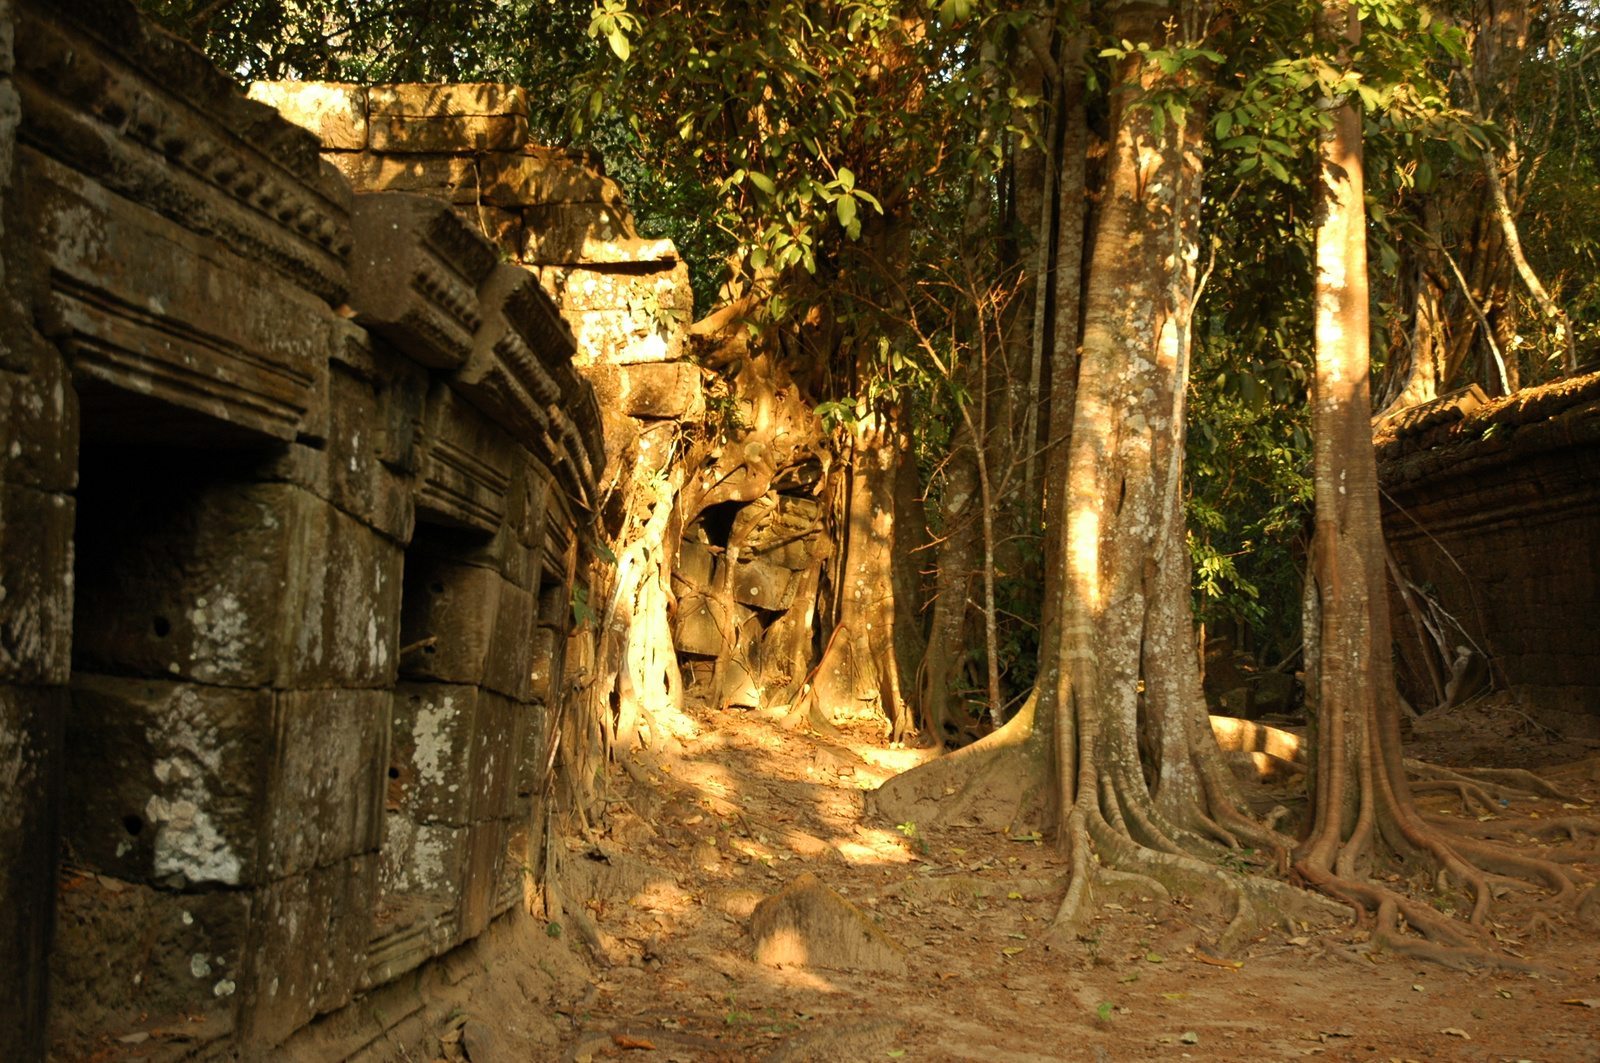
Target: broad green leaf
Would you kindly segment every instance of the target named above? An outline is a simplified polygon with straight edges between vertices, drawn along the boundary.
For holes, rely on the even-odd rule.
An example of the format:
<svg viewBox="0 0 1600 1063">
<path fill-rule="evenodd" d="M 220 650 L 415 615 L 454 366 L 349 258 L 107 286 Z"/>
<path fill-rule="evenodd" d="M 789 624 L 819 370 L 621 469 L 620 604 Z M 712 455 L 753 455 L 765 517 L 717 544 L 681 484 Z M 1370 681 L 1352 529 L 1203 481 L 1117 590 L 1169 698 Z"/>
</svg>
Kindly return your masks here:
<svg viewBox="0 0 1600 1063">
<path fill-rule="evenodd" d="M 847 195 L 839 197 L 835 204 L 837 215 L 840 223 L 848 228 L 856 221 L 857 213 L 857 204 L 853 197 Z"/>
<path fill-rule="evenodd" d="M 631 46 L 626 36 L 619 27 L 612 30 L 607 36 L 608 43 L 618 58 L 625 61 L 631 56 Z"/>
<path fill-rule="evenodd" d="M 752 171 L 748 175 L 749 182 L 766 195 L 772 196 L 776 194 L 776 187 L 773 181 L 763 173 Z"/>
</svg>

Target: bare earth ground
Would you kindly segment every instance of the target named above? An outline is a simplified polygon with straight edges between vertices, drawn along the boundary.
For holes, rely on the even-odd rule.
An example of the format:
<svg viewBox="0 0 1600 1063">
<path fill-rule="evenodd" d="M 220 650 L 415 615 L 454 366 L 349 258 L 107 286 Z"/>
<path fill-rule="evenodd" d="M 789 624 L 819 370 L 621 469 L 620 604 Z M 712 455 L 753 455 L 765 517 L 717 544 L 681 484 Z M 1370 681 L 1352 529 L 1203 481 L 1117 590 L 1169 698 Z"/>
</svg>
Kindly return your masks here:
<svg viewBox="0 0 1600 1063">
<path fill-rule="evenodd" d="M 670 873 L 677 889 L 658 879 L 631 895 L 591 901 L 587 909 L 614 967 L 597 966 L 593 985 L 559 1007 L 573 1028 L 553 1057 L 567 1063 L 729 1060 L 981 1060 L 992 1061 L 1196 1059 L 1513 1060 L 1566 1063 L 1600 1062 L 1600 943 L 1592 932 L 1554 915 L 1531 930 L 1516 905 L 1498 908 L 1498 939 L 1561 977 L 1447 969 L 1370 951 L 1346 920 L 1276 928 L 1243 953 L 1238 969 L 1204 961 L 1223 924 L 1197 916 L 1189 898 L 1104 904 L 1094 922 L 1096 940 L 1049 949 L 1040 940 L 1062 894 L 1060 860 L 1047 844 L 957 828 L 909 838 L 893 824 L 863 822 L 863 793 L 926 754 L 885 749 L 870 723 L 844 728 L 844 742 L 788 732 L 756 713 L 698 712 L 698 733 L 669 754 L 635 759 L 633 781 L 618 773 L 599 845 L 569 840 L 569 868 L 582 881 L 582 863 L 638 869 L 629 857 Z M 808 870 L 862 908 L 910 951 L 908 978 L 756 965 L 744 923 L 752 904 Z M 1540 767 L 1539 746 L 1576 760 L 1593 749 L 1509 736 L 1516 714 L 1456 710 L 1463 730 L 1428 733 L 1411 754 L 1461 766 L 1510 749 L 1519 764 Z M 1528 799 L 1500 811 L 1504 818 L 1576 814 L 1554 801 Z M 1578 782 L 1562 781 L 1590 801 L 1600 798 L 1600 757 Z M 1453 793 L 1420 798 L 1423 810 L 1468 815 Z M 1293 789 L 1257 794 L 1265 802 L 1295 803 Z M 1578 873 L 1600 873 L 1600 851 L 1594 848 Z M 1556 844 L 1555 851 L 1596 844 L 1590 839 Z"/>
</svg>

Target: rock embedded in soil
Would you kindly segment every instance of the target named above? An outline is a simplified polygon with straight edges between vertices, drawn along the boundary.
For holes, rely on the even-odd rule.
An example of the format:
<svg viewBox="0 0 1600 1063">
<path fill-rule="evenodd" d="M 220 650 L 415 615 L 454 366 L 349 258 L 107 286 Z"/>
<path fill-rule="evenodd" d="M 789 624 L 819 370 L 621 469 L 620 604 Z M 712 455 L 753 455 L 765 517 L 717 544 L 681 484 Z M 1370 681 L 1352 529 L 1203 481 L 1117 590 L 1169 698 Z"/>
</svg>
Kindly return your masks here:
<svg viewBox="0 0 1600 1063">
<path fill-rule="evenodd" d="M 759 903 L 751 915 L 750 934 L 755 943 L 755 960 L 761 964 L 807 966 L 906 974 L 906 950 L 876 926 L 872 919 L 822 882 L 816 875 L 806 872 L 781 892 Z"/>
</svg>

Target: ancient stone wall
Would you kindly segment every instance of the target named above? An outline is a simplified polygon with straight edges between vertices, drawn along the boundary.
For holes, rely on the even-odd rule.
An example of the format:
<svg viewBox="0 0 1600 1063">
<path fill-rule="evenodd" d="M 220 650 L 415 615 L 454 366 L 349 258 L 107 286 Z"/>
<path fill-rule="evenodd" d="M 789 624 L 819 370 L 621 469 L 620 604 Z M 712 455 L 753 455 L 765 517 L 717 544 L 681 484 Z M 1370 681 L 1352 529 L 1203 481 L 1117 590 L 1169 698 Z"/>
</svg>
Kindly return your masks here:
<svg viewBox="0 0 1600 1063">
<path fill-rule="evenodd" d="M 440 199 L 394 191 L 366 194 L 320 156 L 318 140 L 239 90 L 192 48 L 150 27 L 125 0 L 0 0 L 0 409 L 0 1024 L 13 1055 L 42 1059 L 47 1035 L 66 1051 L 135 1051 L 113 1038 L 136 1028 L 182 1031 L 140 1052 L 262 1055 L 319 1016 L 467 941 L 524 898 L 540 842 L 551 721 L 558 707 L 578 545 L 606 460 L 596 393 L 573 363 L 592 360 L 604 322 L 580 318 L 577 338 L 554 301 L 571 263 L 531 272 Z M 521 115 L 469 113 L 434 123 L 428 136 L 515 137 Z M 423 135 L 402 110 L 371 124 L 377 146 Z"/>
<path fill-rule="evenodd" d="M 546 147 L 529 141 L 526 96 L 522 88 L 495 84 L 404 84 L 367 87 L 323 82 L 278 82 L 253 84 L 250 97 L 276 106 L 286 118 L 321 136 L 325 157 L 359 191 L 406 191 L 446 200 L 469 225 L 498 243 L 505 257 L 534 271 L 571 325 L 577 347 L 573 362 L 596 387 L 604 414 L 650 420 L 697 419 L 704 408 L 699 370 L 684 360 L 693 301 L 687 270 L 671 240 L 641 238 L 618 184 L 603 174 L 601 162 L 593 153 Z M 626 425 L 610 422 L 623 430 L 613 443 L 632 434 Z"/>
<path fill-rule="evenodd" d="M 1458 644 L 1489 655 L 1496 685 L 1510 685 L 1529 713 L 1572 736 L 1600 738 L 1600 627 L 1593 622 L 1600 596 L 1600 373 L 1527 390 L 1486 404 L 1469 395 L 1450 396 L 1408 413 L 1401 424 L 1384 427 L 1377 439 L 1385 535 L 1401 569 L 1423 594 L 1412 595 L 1420 613 L 1428 611 L 1427 595 L 1448 615 L 1429 615 L 1453 655 Z M 1399 593 L 1391 593 L 1392 626 L 1399 646 L 1402 689 L 1415 706 L 1426 709 L 1436 701 L 1418 628 Z M 1432 651 L 1447 677 L 1449 663 Z M 1424 624 L 1424 639 L 1437 642 Z"/>
</svg>

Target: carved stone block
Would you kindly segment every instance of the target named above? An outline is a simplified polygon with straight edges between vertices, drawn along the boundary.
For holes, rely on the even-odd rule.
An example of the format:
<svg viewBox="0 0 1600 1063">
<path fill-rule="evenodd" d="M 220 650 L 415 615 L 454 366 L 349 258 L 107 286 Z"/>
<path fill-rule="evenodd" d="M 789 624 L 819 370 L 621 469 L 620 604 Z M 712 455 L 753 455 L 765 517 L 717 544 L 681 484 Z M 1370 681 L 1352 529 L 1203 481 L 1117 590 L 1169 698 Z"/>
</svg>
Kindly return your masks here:
<svg viewBox="0 0 1600 1063">
<path fill-rule="evenodd" d="M 518 710 L 523 716 L 521 731 L 521 747 L 518 753 L 515 788 L 516 795 L 520 798 L 542 792 L 549 750 L 547 740 L 548 714 L 543 702 L 532 702 L 519 706 Z M 549 628 L 541 628 L 539 632 L 550 632 Z"/>
<path fill-rule="evenodd" d="M 272 883 L 258 890 L 254 898 L 245 982 L 241 989 L 239 1021 L 244 1040 L 263 1045 L 277 1044 L 318 1015 L 346 1005 L 360 981 L 366 967 L 365 945 L 371 936 L 373 907 L 377 897 L 377 856 L 363 855 Z"/>
<path fill-rule="evenodd" d="M 452 386 L 480 409 L 510 430 L 524 445 L 549 459 L 555 456 L 559 444 L 551 437 L 552 423 L 548 408 L 561 402 L 562 392 L 550 368 L 568 363 L 575 345 L 571 332 L 533 274 L 520 267 L 505 265 L 498 267 L 479 291 L 484 322 L 474 339 L 473 350 L 466 364 L 451 379 Z"/>
<path fill-rule="evenodd" d="M 519 152 L 492 153 L 481 157 L 484 197 L 487 201 L 506 208 L 551 204 L 600 204 L 621 209 L 624 197 L 618 184 L 561 149 L 530 145 Z"/>
<path fill-rule="evenodd" d="M 14 333 L 0 326 L 0 344 L 16 354 L 18 348 L 30 348 L 22 373 L 0 372 L 0 481 L 50 491 L 70 491 L 76 487 L 79 439 L 77 394 L 70 385 L 68 368 L 53 346 L 47 346 L 28 321 Z"/>
<path fill-rule="evenodd" d="M 519 704 L 500 694 L 484 691 L 480 697 L 472 753 L 472 768 L 466 780 L 471 790 L 471 816 L 474 821 L 508 818 L 511 814 L 516 794 L 517 759 L 522 746 L 523 713 Z"/>
<path fill-rule="evenodd" d="M 704 416 L 704 398 L 700 370 L 696 366 L 681 362 L 635 364 L 620 368 L 621 407 L 631 417 L 697 421 Z"/>
<path fill-rule="evenodd" d="M 56 917 L 55 946 L 50 958 L 51 1003 L 58 1025 L 72 1025 L 80 1036 L 120 1035 L 144 1013 L 149 1024 L 183 1023 L 191 1016 L 226 1027 L 232 1024 L 245 974 L 255 895 L 252 890 L 203 890 L 183 893 L 108 876 L 75 876 L 62 885 Z"/>
<path fill-rule="evenodd" d="M 793 602 L 799 580 L 796 573 L 789 568 L 763 560 L 739 561 L 734 568 L 732 590 L 735 601 L 750 606 L 770 610 L 787 610 Z"/>
<path fill-rule="evenodd" d="M 70 672 L 73 635 L 73 561 L 72 538 L 75 521 L 75 505 L 72 496 L 6 484 L 0 486 L 0 583 L 6 592 L 0 600 L 0 682 L 65 684 Z"/>
<path fill-rule="evenodd" d="M 79 592 L 98 606 L 77 619 L 75 654 L 79 666 L 240 686 L 333 684 L 378 687 L 392 683 L 402 556 L 399 546 L 302 488 L 280 483 L 255 483 L 174 476 L 154 486 L 145 478 L 132 479 L 126 496 L 108 495 L 111 486 L 98 481 L 92 528 L 80 531 Z"/>
<path fill-rule="evenodd" d="M 482 682 L 505 581 L 492 569 L 422 555 L 406 566 L 401 640 L 405 646 L 420 645 L 420 649 L 407 653 L 401 664 L 401 675 L 409 679 L 478 685 Z"/>
<path fill-rule="evenodd" d="M 459 914 L 460 931 L 464 939 L 477 936 L 486 928 L 494 910 L 506 858 L 508 823 L 504 819 L 477 821 L 471 828 L 469 846 L 462 887 Z"/>
<path fill-rule="evenodd" d="M 24 170 L 34 208 L 38 247 L 51 270 L 51 289 L 41 316 L 43 329 L 65 349 L 81 392 L 111 389 L 137 401 L 155 400 L 197 413 L 238 429 L 289 441 L 312 426 L 333 341 L 332 314 L 322 300 L 203 237 L 100 187 L 38 153 L 24 152 Z"/>
<path fill-rule="evenodd" d="M 678 652 L 706 656 L 716 656 L 722 652 L 725 641 L 731 643 L 736 637 L 736 631 L 753 615 L 744 605 L 734 604 L 731 616 L 726 615 L 718 600 L 706 595 L 691 595 L 680 599 L 674 631 L 675 642 Z"/>
<path fill-rule="evenodd" d="M 532 637 L 534 629 L 535 601 L 532 594 L 506 581 L 502 588 L 490 643 L 490 651 L 484 667 L 483 686 L 520 701 L 530 697 Z"/>
<path fill-rule="evenodd" d="M 530 807 L 529 813 L 515 817 L 507 826 L 504 858 L 501 865 L 491 917 L 496 917 L 509 910 L 523 900 L 525 893 L 525 883 L 531 878 L 536 877 L 532 861 L 537 857 L 539 845 L 539 833 L 533 825 Z"/>
<path fill-rule="evenodd" d="M 360 378 L 337 364 L 329 374 L 330 423 L 326 442 L 321 448 L 293 443 L 261 472 L 264 479 L 280 479 L 303 487 L 399 544 L 410 540 L 414 522 L 414 498 L 409 478 L 398 473 L 383 458 L 386 440 L 383 428 L 394 416 L 386 407 L 398 397 L 396 389 Z"/>
<path fill-rule="evenodd" d="M 272 879 L 331 865 L 349 856 L 378 850 L 382 837 L 392 696 L 388 691 L 326 689 L 277 693 L 272 765 L 267 783 L 267 807 L 262 835 L 263 873 Z"/>
<path fill-rule="evenodd" d="M 628 264 L 676 262 L 679 253 L 670 239 L 645 239 L 638 235 L 631 215 L 617 206 L 599 203 L 554 203 L 528 207 L 524 212 L 526 241 L 521 258 L 526 263 L 539 265 Z"/>
<path fill-rule="evenodd" d="M 417 480 L 417 503 L 420 518 L 437 523 L 489 533 L 497 531 L 506 516 L 511 477 L 515 474 L 520 450 L 510 436 L 450 388 L 437 383 L 429 393 L 424 420 L 422 470 Z"/>
<path fill-rule="evenodd" d="M 327 155 L 328 159 L 358 192 L 387 191 L 424 194 L 459 204 L 476 204 L 481 197 L 477 162 L 473 156 L 410 153 L 402 155 L 382 155 L 369 152 L 338 152 Z"/>
<path fill-rule="evenodd" d="M 541 283 L 564 311 L 575 311 L 661 308 L 665 310 L 692 311 L 693 297 L 686 262 L 649 263 L 641 266 L 545 266 L 540 268 Z"/>
<path fill-rule="evenodd" d="M 373 113 L 369 118 L 369 143 L 371 150 L 391 153 L 424 152 L 428 153 L 456 151 L 469 152 L 505 151 L 522 147 L 528 141 L 528 121 L 525 115 L 468 115 L 433 117 L 386 116 Z"/>
<path fill-rule="evenodd" d="M 62 727 L 69 713 L 69 693 L 62 687 L 21 687 L 0 685 L 0 759 L 6 779 L 7 795 L 0 812 L 0 912 L 0 1029 L 10 1030 L 14 1045 L 42 1044 L 45 1035 L 49 948 L 58 892 L 57 879 Z"/>
<path fill-rule="evenodd" d="M 577 344 L 574 364 L 581 367 L 607 363 L 620 364 L 674 362 L 680 360 L 685 352 L 685 328 L 678 322 L 665 318 L 657 320 L 625 310 L 600 310 L 569 314 Z"/>
<path fill-rule="evenodd" d="M 484 694 L 476 685 L 403 683 L 395 689 L 388 772 L 386 807 L 416 824 L 464 825 L 470 821 L 473 792 L 470 774 L 479 706 Z"/>
<path fill-rule="evenodd" d="M 279 82 L 253 82 L 248 91 L 248 97 L 275 108 L 285 119 L 313 133 L 326 149 L 361 151 L 367 144 L 367 89 L 359 85 L 330 82 Z"/>
<path fill-rule="evenodd" d="M 416 825 L 400 813 L 389 812 L 380 860 L 378 906 L 374 912 L 372 937 L 367 944 L 368 969 L 361 982 L 365 987 L 384 984 L 454 946 L 460 940 L 458 914 L 462 876 L 470 845 L 470 827 Z"/>
<path fill-rule="evenodd" d="M 75 674 L 67 735 L 65 819 L 73 852 L 96 869 L 124 880 L 162 882 L 179 889 L 197 885 L 242 886 L 261 880 L 259 832 L 273 750 L 274 699 L 272 692 L 79 673 Z"/>
<path fill-rule="evenodd" d="M 426 366 L 452 368 L 462 363 L 470 353 L 473 335 L 481 323 L 475 291 L 496 265 L 498 253 L 492 244 L 465 224 L 447 204 L 433 198 L 387 191 L 357 197 L 352 221 L 357 250 L 352 254 L 350 303 L 359 321 Z"/>
<path fill-rule="evenodd" d="M 674 575 L 684 582 L 691 591 L 705 591 L 711 587 L 714 567 L 714 558 L 707 545 L 691 539 L 684 539 L 680 544 Z"/>
<path fill-rule="evenodd" d="M 526 91 L 520 87 L 488 82 L 477 83 L 411 83 L 375 85 L 368 90 L 369 111 L 374 116 L 426 117 L 463 116 L 528 115 Z"/>
<path fill-rule="evenodd" d="M 23 99 L 21 140 L 117 193 L 338 306 L 347 291 L 344 262 L 350 246 L 345 187 L 320 164 L 317 139 L 263 104 L 240 97 L 227 75 L 196 60 L 191 48 L 139 22 L 131 7 L 100 7 L 96 12 L 122 24 L 97 26 L 98 40 L 29 4 L 18 9 L 16 86 Z M 105 46 L 108 39 L 136 59 L 130 62 Z M 152 70 L 174 78 L 172 86 L 151 79 Z"/>
<path fill-rule="evenodd" d="M 556 676 L 553 666 L 556 660 L 556 651 L 559 635 L 552 627 L 539 626 L 534 629 L 530 656 L 530 682 L 527 696 L 532 700 L 546 702 L 552 698 L 554 691 L 553 682 Z"/>
</svg>

